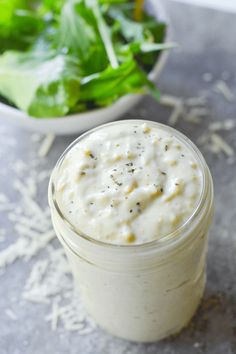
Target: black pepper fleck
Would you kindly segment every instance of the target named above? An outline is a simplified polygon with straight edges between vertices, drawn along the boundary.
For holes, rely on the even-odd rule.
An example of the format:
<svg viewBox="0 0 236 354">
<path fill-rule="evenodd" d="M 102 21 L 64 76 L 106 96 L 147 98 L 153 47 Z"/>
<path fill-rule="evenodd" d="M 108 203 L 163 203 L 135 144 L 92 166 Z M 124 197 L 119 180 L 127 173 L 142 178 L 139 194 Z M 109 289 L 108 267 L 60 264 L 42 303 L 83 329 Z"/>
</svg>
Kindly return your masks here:
<svg viewBox="0 0 236 354">
<path fill-rule="evenodd" d="M 119 186 L 122 186 L 122 183 L 120 183 L 116 181 L 115 180 L 115 184 Z"/>
</svg>

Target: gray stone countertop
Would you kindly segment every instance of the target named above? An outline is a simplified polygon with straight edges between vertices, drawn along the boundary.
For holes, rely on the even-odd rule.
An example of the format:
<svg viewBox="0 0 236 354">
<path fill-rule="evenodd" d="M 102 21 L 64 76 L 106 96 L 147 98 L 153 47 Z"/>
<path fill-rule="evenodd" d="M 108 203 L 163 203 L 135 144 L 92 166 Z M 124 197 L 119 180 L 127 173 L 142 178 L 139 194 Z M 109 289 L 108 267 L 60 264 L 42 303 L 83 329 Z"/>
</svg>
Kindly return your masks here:
<svg viewBox="0 0 236 354">
<path fill-rule="evenodd" d="M 206 134 L 212 122 L 236 118 L 236 43 L 235 39 L 236 29 L 236 15 L 179 4 L 166 2 L 167 9 L 171 20 L 172 35 L 180 47 L 172 51 L 159 80 L 159 86 L 163 93 L 185 98 L 206 95 L 207 99 L 206 106 L 209 112 L 197 125 L 180 118 L 175 127 L 187 135 L 200 147 L 212 172 L 215 188 L 215 213 L 214 222 L 210 232 L 208 260 L 208 279 L 203 302 L 191 323 L 180 335 L 154 344 L 140 344 L 132 343 L 115 338 L 98 328 L 90 334 L 82 336 L 75 332 L 68 332 L 61 328 L 53 331 L 44 319 L 48 311 L 48 305 L 31 303 L 23 300 L 21 295 L 26 276 L 28 276 L 34 260 L 27 263 L 18 260 L 7 268 L 0 278 L 0 354 L 7 354 L 125 354 L 198 354 L 202 353 L 213 354 L 236 354 L 236 179 L 235 159 L 222 152 L 213 153 L 211 144 L 200 144 L 202 136 Z M 34 134 L 10 125 L 1 116 L 1 143 L 0 156 L 1 160 L 0 181 L 1 193 L 7 194 L 16 206 L 20 206 L 12 185 L 15 178 L 13 168 L 16 161 L 20 159 L 26 163 L 35 160 L 40 142 Z M 122 118 L 143 118 L 167 123 L 172 109 L 158 105 L 151 97 L 145 97 L 140 104 Z M 37 174 L 43 169 L 50 171 L 59 156 L 65 148 L 75 137 L 57 137 L 47 157 L 34 167 Z M 8 218 L 5 211 L 0 214 L 0 229 L 7 231 L 0 245 L 0 250 L 18 239 L 12 223 Z M 236 150 L 236 128 L 216 132 Z M 234 98 L 230 101 L 214 89 L 223 78 L 232 92 Z M 47 178 L 42 183 L 37 195 L 38 203 L 46 203 Z M 204 73 L 211 73 L 203 78 Z"/>
</svg>

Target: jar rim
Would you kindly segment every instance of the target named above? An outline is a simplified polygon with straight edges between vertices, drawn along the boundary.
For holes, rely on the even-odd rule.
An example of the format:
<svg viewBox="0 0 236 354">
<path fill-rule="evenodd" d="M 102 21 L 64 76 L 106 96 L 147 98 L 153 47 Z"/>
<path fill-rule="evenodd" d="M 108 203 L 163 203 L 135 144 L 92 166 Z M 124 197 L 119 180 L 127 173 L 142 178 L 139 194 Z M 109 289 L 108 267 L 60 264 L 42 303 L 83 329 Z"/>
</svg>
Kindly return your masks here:
<svg viewBox="0 0 236 354">
<path fill-rule="evenodd" d="M 110 250 L 135 251 L 147 249 L 155 247 L 162 247 L 170 245 L 174 241 L 183 239 L 187 228 L 197 219 L 207 199 L 210 186 L 210 206 L 213 201 L 213 186 L 210 172 L 202 154 L 195 144 L 185 135 L 172 127 L 155 121 L 138 119 L 131 119 L 129 120 L 119 120 L 101 125 L 82 134 L 71 143 L 60 156 L 52 172 L 49 184 L 49 188 L 48 192 L 57 213 L 70 230 L 78 236 L 93 244 Z M 109 126 L 120 124 L 127 124 L 127 122 L 137 124 L 146 123 L 159 127 L 163 130 L 170 132 L 189 148 L 193 152 L 201 166 L 202 178 L 202 187 L 198 202 L 190 216 L 179 226 L 173 231 L 163 236 L 159 239 L 155 239 L 144 243 L 130 245 L 110 243 L 99 240 L 86 234 L 74 226 L 63 213 L 57 202 L 54 176 L 60 168 L 68 152 L 79 142 L 96 131 Z"/>
</svg>

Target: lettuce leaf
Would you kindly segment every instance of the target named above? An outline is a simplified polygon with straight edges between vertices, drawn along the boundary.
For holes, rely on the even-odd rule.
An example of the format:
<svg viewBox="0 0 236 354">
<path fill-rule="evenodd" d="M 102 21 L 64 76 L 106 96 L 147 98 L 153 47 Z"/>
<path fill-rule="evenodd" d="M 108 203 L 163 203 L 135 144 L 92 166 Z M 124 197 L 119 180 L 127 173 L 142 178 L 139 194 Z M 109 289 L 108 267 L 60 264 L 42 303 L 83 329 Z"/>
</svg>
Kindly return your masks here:
<svg viewBox="0 0 236 354">
<path fill-rule="evenodd" d="M 72 107 L 76 104 L 79 95 L 80 87 L 80 70 L 78 64 L 71 58 L 61 54 L 54 57 L 55 53 L 48 54 L 32 53 L 21 53 L 8 51 L 0 57 L 0 94 L 6 98 L 22 110 L 27 112 L 34 117 L 53 117 L 62 116 L 68 113 Z"/>
<path fill-rule="evenodd" d="M 10 49 L 25 50 L 34 42 L 35 38 L 40 32 L 44 30 L 45 26 L 45 21 L 39 16 L 30 10 L 24 9 L 16 9 L 12 7 L 8 7 L 8 11 L 2 12 L 2 8 L 0 6 L 0 54 L 6 50 Z M 6 10 L 6 7 L 3 9 Z"/>
<path fill-rule="evenodd" d="M 63 48 L 68 54 L 76 56 L 80 63 L 85 76 L 105 69 L 108 64 L 108 61 L 104 45 L 99 33 L 96 19 L 92 10 L 90 7 L 86 6 L 85 2 L 79 1 L 67 1 L 61 11 L 59 22 L 58 41 L 58 48 Z"/>
<path fill-rule="evenodd" d="M 146 93 L 148 88 L 152 90 L 154 95 L 159 98 L 159 92 L 151 82 L 146 78 L 146 74 L 139 68 L 134 60 L 130 60 L 125 62 L 116 68 L 108 67 L 105 71 L 86 77 L 81 80 L 80 97 L 80 101 L 92 101 L 100 106 L 104 105 L 108 105 L 120 97 L 126 94 L 133 93 Z"/>
</svg>

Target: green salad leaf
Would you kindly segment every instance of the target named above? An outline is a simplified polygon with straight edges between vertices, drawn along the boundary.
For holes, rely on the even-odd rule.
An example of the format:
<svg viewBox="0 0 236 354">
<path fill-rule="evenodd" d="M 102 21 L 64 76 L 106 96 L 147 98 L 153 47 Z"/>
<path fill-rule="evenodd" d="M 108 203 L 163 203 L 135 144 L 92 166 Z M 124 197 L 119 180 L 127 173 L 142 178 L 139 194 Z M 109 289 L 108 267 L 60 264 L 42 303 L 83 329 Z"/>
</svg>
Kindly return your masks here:
<svg viewBox="0 0 236 354">
<path fill-rule="evenodd" d="M 86 6 L 84 2 L 75 3 L 71 1 L 67 1 L 64 5 L 61 12 L 59 22 L 60 23 L 59 30 L 59 37 L 60 43 L 59 43 L 62 48 L 67 48 L 69 52 L 75 53 L 83 62 L 89 55 L 90 47 L 96 43 L 98 39 L 98 35 L 95 30 L 95 26 L 96 22 L 94 18 L 92 10 Z"/>
<path fill-rule="evenodd" d="M 135 93 L 144 93 L 151 92 L 155 98 L 159 100 L 159 92 L 155 85 L 149 80 L 147 74 L 154 65 L 160 51 L 173 47 L 172 43 L 164 43 L 166 28 L 166 24 L 158 21 L 145 11 L 141 20 L 136 22 L 133 18 L 135 2 L 126 0 L 0 0 L 0 95 L 11 104 L 31 115 L 38 118 L 59 117 L 72 113 L 85 111 L 98 107 L 105 107 L 111 104 L 124 95 Z"/>
<path fill-rule="evenodd" d="M 1 53 L 8 49 L 25 49 L 34 41 L 36 36 L 44 29 L 45 23 L 42 17 L 40 16 L 28 6 L 28 2 L 24 0 L 0 0 L 0 53 Z"/>
<path fill-rule="evenodd" d="M 69 57 L 62 55 L 45 54 L 35 53 L 21 53 L 8 51 L 0 57 L 0 94 L 21 109 L 36 117 L 53 116 L 62 116 L 68 113 L 72 107 L 76 104 L 80 88 L 80 70 L 78 64 Z"/>
<path fill-rule="evenodd" d="M 67 1 L 61 11 L 59 22 L 58 48 L 63 48 L 69 54 L 75 56 L 80 63 L 84 75 L 87 75 L 104 70 L 108 64 L 108 60 L 104 44 L 100 36 L 95 15 L 92 8 L 86 6 L 84 2 L 77 2 Z"/>
<path fill-rule="evenodd" d="M 110 66 L 103 72 L 92 75 L 81 80 L 81 88 L 80 97 L 81 101 L 94 101 L 97 105 L 101 106 L 110 104 L 117 99 L 125 94 L 134 93 L 145 93 L 148 87 L 155 91 L 154 87 L 146 77 L 145 73 L 139 68 L 134 60 L 130 60 L 125 62 L 116 68 L 113 68 Z M 156 89 L 156 96 L 158 96 L 158 92 Z"/>
</svg>

